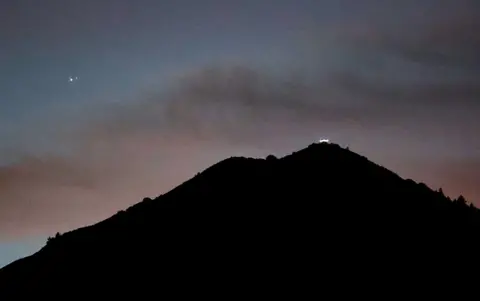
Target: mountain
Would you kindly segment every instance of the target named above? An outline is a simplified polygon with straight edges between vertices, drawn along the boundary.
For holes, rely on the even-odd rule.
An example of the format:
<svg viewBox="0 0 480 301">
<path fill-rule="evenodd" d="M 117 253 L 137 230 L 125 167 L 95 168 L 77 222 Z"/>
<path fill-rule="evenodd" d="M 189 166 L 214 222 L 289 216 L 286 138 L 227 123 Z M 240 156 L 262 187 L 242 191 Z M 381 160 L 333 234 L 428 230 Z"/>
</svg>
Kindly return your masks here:
<svg viewBox="0 0 480 301">
<path fill-rule="evenodd" d="M 480 211 L 460 197 L 452 200 L 420 183 L 405 179 L 357 154 L 336 144 L 318 143 L 281 158 L 271 155 L 264 159 L 233 157 L 221 161 L 170 191 L 154 199 L 146 198 L 141 202 L 97 224 L 62 234 L 48 240 L 46 246 L 33 255 L 16 261 L 0 270 L 0 299 L 9 300 L 43 296 L 50 298 L 97 297 L 133 294 L 137 300 L 142 296 L 169 297 L 203 296 L 228 298 L 241 296 L 270 297 L 276 296 L 297 298 L 331 290 L 338 296 L 357 289 L 365 290 L 373 286 L 393 289 L 406 288 L 403 273 L 408 273 L 409 282 L 442 270 L 442 275 L 450 268 L 469 260 L 468 253 L 473 254 L 479 249 L 476 238 L 480 232 Z"/>
</svg>

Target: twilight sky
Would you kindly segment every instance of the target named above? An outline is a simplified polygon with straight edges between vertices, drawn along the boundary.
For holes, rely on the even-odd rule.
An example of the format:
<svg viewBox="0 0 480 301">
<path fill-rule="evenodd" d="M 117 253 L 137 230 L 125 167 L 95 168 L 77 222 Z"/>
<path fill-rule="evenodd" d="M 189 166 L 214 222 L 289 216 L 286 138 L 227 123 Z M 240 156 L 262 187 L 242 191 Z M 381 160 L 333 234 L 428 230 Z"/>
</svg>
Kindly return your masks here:
<svg viewBox="0 0 480 301">
<path fill-rule="evenodd" d="M 160 195 L 219 160 L 232 155 L 264 156 L 270 153 L 285 155 L 325 136 L 406 177 L 424 182 L 434 189 L 441 187 L 452 198 L 462 194 L 475 205 L 480 205 L 480 10 L 479 0 L 164 0 L 1 0 L 0 5 L 0 266 L 40 249 L 49 235 L 96 222 L 149 196 Z M 69 83 L 69 76 L 79 79 Z"/>
</svg>

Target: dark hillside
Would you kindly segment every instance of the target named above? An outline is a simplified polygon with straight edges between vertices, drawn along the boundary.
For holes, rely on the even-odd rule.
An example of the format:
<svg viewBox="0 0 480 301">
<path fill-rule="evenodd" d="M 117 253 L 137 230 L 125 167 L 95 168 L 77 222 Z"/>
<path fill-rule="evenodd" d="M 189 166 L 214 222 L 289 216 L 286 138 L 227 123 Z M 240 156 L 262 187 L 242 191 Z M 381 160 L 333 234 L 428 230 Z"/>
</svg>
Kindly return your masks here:
<svg viewBox="0 0 480 301">
<path fill-rule="evenodd" d="M 362 286 L 363 281 L 368 282 L 370 272 L 378 283 L 402 275 L 402 271 L 410 271 L 410 277 L 421 277 L 422 271 L 434 271 L 433 266 L 445 268 L 449 259 L 458 263 L 461 258 L 455 255 L 478 250 L 477 239 L 480 229 L 480 211 L 461 198 L 452 200 L 422 184 L 407 180 L 359 155 L 334 144 L 315 144 L 282 158 L 270 156 L 265 159 L 229 158 L 214 165 L 169 192 L 154 199 L 147 199 L 97 224 L 60 235 L 50 240 L 44 248 L 32 256 L 20 260 L 0 270 L 0 294 L 14 294 L 18 298 L 32 294 L 37 298 L 41 293 L 60 298 L 62 291 L 92 294 L 101 291 L 117 294 L 122 291 L 149 292 L 158 297 L 182 294 L 199 296 L 204 292 L 231 297 L 261 291 L 271 296 L 289 292 L 297 296 L 317 291 L 319 284 L 343 286 L 353 276 L 352 284 Z"/>
</svg>

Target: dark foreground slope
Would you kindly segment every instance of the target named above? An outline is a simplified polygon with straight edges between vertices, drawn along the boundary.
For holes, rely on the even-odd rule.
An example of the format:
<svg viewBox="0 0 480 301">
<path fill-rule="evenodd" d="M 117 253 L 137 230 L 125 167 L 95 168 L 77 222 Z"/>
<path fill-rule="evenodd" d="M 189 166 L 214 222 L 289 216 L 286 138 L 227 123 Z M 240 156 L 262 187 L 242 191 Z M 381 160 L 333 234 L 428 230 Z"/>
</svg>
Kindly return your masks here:
<svg viewBox="0 0 480 301">
<path fill-rule="evenodd" d="M 229 158 L 211 167 L 169 192 L 155 199 L 147 199 L 95 225 L 66 233 L 49 241 L 46 246 L 34 255 L 15 262 L 0 271 L 0 298 L 14 294 L 16 300 L 29 295 L 70 299 L 83 293 L 95 298 L 102 291 L 111 295 L 132 292 L 139 294 L 150 293 L 157 297 L 186 294 L 199 296 L 205 293 L 231 297 L 255 292 L 256 296 L 317 293 L 321 284 L 330 288 L 339 285 L 343 289 L 335 291 L 337 295 L 353 289 L 353 285 L 363 288 L 405 284 L 392 279 L 411 279 L 435 271 L 443 271 L 478 249 L 477 241 L 480 230 L 480 212 L 460 199 L 453 201 L 421 184 L 406 180 L 354 153 L 333 144 L 313 144 L 307 148 L 280 159 L 271 156 L 266 159 Z"/>
</svg>

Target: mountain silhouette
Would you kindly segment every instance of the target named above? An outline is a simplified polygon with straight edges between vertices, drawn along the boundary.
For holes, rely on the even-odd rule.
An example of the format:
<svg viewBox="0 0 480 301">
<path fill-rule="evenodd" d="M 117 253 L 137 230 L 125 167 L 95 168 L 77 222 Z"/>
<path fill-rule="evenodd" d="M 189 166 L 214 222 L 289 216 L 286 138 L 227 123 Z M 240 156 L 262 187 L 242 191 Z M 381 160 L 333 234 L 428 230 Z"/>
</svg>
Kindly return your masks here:
<svg viewBox="0 0 480 301">
<path fill-rule="evenodd" d="M 270 297 L 279 296 L 296 298 L 330 290 L 338 296 L 357 289 L 365 290 L 373 286 L 400 290 L 424 276 L 446 271 L 469 260 L 468 253 L 478 250 L 477 238 L 480 232 L 480 212 L 462 197 L 452 200 L 439 191 L 433 191 L 424 184 L 405 179 L 351 151 L 332 143 L 316 143 L 282 158 L 271 155 L 264 159 L 233 157 L 221 161 L 170 191 L 154 199 L 146 198 L 141 202 L 97 224 L 54 236 L 34 255 L 18 260 L 0 270 L 0 300 L 12 300 L 30 296 L 68 299 L 82 295 L 94 297 L 107 292 L 110 297 L 134 292 L 135 299 L 152 294 L 157 297 L 215 296 L 227 298 L 242 296 Z"/>
</svg>

